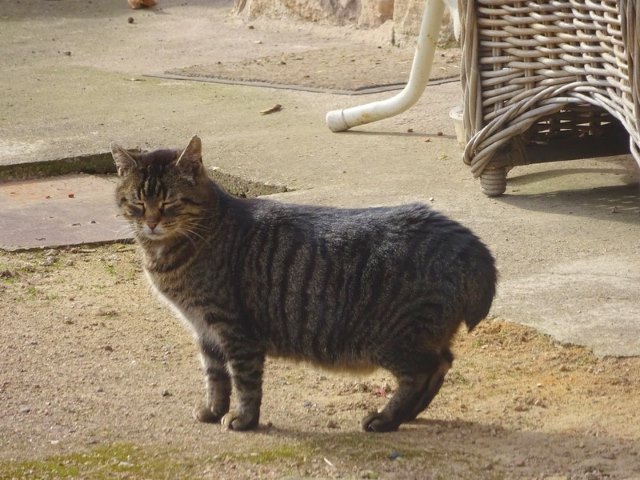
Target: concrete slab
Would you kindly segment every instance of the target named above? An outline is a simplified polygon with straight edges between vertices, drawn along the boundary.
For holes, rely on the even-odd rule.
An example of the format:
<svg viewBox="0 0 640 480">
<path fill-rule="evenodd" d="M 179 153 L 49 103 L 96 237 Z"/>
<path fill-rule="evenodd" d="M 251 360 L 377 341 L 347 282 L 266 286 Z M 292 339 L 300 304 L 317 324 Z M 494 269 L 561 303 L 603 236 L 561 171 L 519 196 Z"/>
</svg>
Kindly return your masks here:
<svg viewBox="0 0 640 480">
<path fill-rule="evenodd" d="M 557 338 L 560 342 L 589 345 L 597 355 L 638 356 L 638 341 L 640 334 L 638 299 L 640 280 L 640 272 L 636 260 L 613 254 L 577 260 L 571 260 L 555 265 L 548 272 L 538 272 L 506 279 L 500 286 L 500 293 L 494 313 L 509 318 L 518 318 L 523 323 L 534 327 Z"/>
<path fill-rule="evenodd" d="M 114 182 L 110 179 L 87 175 L 72 175 L 45 179 L 0 183 L 0 249 L 11 250 L 63 246 L 123 240 L 131 238 L 127 223 L 117 214 L 114 198 Z"/>
</svg>

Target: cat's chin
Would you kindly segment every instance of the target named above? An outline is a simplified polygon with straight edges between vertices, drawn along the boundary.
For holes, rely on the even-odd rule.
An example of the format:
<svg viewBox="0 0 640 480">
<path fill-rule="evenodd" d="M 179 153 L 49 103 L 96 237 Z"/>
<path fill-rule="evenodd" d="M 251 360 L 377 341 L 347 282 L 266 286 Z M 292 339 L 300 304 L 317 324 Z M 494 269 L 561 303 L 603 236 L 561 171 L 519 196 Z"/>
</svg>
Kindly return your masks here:
<svg viewBox="0 0 640 480">
<path fill-rule="evenodd" d="M 139 236 L 143 239 L 147 241 L 151 241 L 152 242 L 165 240 L 169 236 L 167 233 L 163 232 L 149 232 L 141 231 L 140 233 L 139 231 Z"/>
</svg>

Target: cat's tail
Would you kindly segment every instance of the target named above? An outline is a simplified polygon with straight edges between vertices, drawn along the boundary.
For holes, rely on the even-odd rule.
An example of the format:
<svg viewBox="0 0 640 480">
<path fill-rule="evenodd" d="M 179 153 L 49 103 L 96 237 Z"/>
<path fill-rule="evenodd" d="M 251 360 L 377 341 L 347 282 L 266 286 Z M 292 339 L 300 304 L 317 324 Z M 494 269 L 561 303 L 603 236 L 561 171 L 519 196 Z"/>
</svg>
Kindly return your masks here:
<svg viewBox="0 0 640 480">
<path fill-rule="evenodd" d="M 496 287 L 498 275 L 494 259 L 487 247 L 482 243 L 478 241 L 467 258 L 469 269 L 466 276 L 466 300 L 464 310 L 464 321 L 469 331 L 472 331 L 482 320 L 486 318 L 490 310 L 496 291 Z"/>
</svg>

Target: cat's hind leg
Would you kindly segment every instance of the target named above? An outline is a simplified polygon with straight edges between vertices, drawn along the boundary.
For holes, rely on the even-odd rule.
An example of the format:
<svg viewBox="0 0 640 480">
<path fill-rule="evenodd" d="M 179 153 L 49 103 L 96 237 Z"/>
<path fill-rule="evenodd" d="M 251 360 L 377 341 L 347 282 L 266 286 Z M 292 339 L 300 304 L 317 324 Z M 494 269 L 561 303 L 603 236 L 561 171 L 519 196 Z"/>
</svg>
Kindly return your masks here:
<svg viewBox="0 0 640 480">
<path fill-rule="evenodd" d="M 225 360 L 217 347 L 202 339 L 200 342 L 200 352 L 206 383 L 206 396 L 205 401 L 194 409 L 194 416 L 199 422 L 214 423 L 218 423 L 229 410 L 231 390 L 231 380 L 225 364 Z"/>
<path fill-rule="evenodd" d="M 425 409 L 439 391 L 451 362 L 446 362 L 446 357 L 435 352 L 416 352 L 406 351 L 401 355 L 392 355 L 390 360 L 380 365 L 393 373 L 398 383 L 397 390 L 382 410 L 371 414 L 365 417 L 362 422 L 362 427 L 365 431 L 374 432 L 384 432 L 397 430 L 401 423 L 413 420 L 421 411 Z"/>
<path fill-rule="evenodd" d="M 444 379 L 453 362 L 453 353 L 447 348 L 445 348 L 440 355 L 440 362 L 437 370 L 430 376 L 422 393 L 414 408 L 403 421 L 404 422 L 412 421 L 423 411 L 428 407 L 439 391 L 444 381 Z"/>
<path fill-rule="evenodd" d="M 263 352 L 245 350 L 241 352 L 237 352 L 229 359 L 228 364 L 232 377 L 237 399 L 236 408 L 228 412 L 222 419 L 222 425 L 232 430 L 240 431 L 254 429 L 259 425 L 260 410 L 262 395 L 262 382 L 265 356 Z"/>
</svg>

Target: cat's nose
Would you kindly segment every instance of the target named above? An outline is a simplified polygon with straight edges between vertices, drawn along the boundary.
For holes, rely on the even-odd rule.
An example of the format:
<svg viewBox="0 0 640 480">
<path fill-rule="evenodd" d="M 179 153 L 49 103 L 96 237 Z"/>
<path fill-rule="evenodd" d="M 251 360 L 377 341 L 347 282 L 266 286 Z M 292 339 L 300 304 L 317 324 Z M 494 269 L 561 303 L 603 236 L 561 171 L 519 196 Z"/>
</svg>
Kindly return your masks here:
<svg viewBox="0 0 640 480">
<path fill-rule="evenodd" d="M 157 226 L 158 224 L 158 222 L 154 221 L 148 221 L 146 222 L 149 229 L 153 232 Z"/>
</svg>

